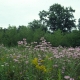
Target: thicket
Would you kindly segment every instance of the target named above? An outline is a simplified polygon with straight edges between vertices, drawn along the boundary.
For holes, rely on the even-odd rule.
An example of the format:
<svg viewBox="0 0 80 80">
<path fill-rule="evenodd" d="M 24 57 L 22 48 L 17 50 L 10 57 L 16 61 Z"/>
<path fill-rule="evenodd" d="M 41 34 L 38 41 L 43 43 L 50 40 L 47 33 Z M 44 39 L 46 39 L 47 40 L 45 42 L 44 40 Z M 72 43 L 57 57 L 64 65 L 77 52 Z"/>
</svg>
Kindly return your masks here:
<svg viewBox="0 0 80 80">
<path fill-rule="evenodd" d="M 4 46 L 9 46 L 9 47 L 13 46 L 17 46 L 17 42 L 23 40 L 23 38 L 26 38 L 28 44 L 32 43 L 30 42 L 36 42 L 34 41 L 39 42 L 40 42 L 40 38 L 43 37 L 45 37 L 46 41 L 50 42 L 52 45 L 53 46 L 59 46 L 59 45 L 68 47 L 72 46 L 73 47 L 80 46 L 80 31 L 76 30 L 72 30 L 74 31 L 67 33 L 69 32 L 63 33 L 62 34 L 61 30 L 53 31 L 55 32 L 51 33 L 48 31 L 45 32 L 42 28 L 40 28 L 33 30 L 30 28 L 26 26 L 19 26 L 18 28 L 11 26 L 13 27 L 10 26 L 6 29 L 2 29 L 1 27 L 0 32 L 0 44 L 4 44 Z"/>
<path fill-rule="evenodd" d="M 72 7 L 65 7 L 59 4 L 52 4 L 54 5 L 50 6 L 48 11 L 43 10 L 39 12 L 39 18 L 41 19 L 37 20 L 33 20 L 32 22 L 28 23 L 28 26 L 24 26 L 24 25 L 18 27 L 18 29 L 16 26 L 12 26 L 8 25 L 10 26 L 6 29 L 4 29 L 0 28 L 0 44 L 4 44 L 4 46 L 9 46 L 9 47 L 13 46 L 17 46 L 17 42 L 20 41 L 22 41 L 24 37 L 26 39 L 28 44 L 29 44 L 36 41 L 37 42 L 39 43 L 40 42 L 40 38 L 43 37 L 47 40 L 46 41 L 50 42 L 53 45 L 51 46 L 56 46 L 56 47 L 60 45 L 63 46 L 68 47 L 72 46 L 73 47 L 80 46 L 80 18 L 78 19 L 78 23 L 77 25 L 75 24 L 76 20 L 74 17 L 73 13 L 75 12 L 74 8 L 73 10 Z M 75 30 L 72 31 L 73 27 Z M 53 32 L 50 32 L 51 31 Z"/>
</svg>

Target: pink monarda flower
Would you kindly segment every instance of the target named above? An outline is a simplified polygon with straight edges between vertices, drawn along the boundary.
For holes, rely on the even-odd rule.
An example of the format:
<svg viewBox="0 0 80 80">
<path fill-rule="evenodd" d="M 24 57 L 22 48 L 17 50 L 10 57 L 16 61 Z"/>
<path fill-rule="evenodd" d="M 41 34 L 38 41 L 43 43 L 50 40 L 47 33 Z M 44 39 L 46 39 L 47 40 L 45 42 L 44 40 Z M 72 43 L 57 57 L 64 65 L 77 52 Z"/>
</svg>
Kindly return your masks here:
<svg viewBox="0 0 80 80">
<path fill-rule="evenodd" d="M 23 45 L 23 41 L 18 41 L 18 45 Z"/>
<path fill-rule="evenodd" d="M 70 76 L 64 76 L 65 79 L 70 79 Z"/>
<path fill-rule="evenodd" d="M 54 67 L 58 67 L 58 65 L 56 64 L 54 65 L 52 66 Z"/>
<path fill-rule="evenodd" d="M 27 64 L 28 64 L 28 61 L 24 62 Z"/>
<path fill-rule="evenodd" d="M 34 44 L 36 44 L 38 43 L 34 41 Z"/>
<path fill-rule="evenodd" d="M 74 80 L 74 78 L 70 78 L 70 80 Z"/>
<path fill-rule="evenodd" d="M 18 62 L 18 60 L 16 59 L 12 59 L 16 62 Z"/>
<path fill-rule="evenodd" d="M 40 40 L 44 40 L 44 36 L 43 38 L 42 36 Z"/>
<path fill-rule="evenodd" d="M 23 38 L 23 41 L 26 41 L 26 38 Z"/>
</svg>

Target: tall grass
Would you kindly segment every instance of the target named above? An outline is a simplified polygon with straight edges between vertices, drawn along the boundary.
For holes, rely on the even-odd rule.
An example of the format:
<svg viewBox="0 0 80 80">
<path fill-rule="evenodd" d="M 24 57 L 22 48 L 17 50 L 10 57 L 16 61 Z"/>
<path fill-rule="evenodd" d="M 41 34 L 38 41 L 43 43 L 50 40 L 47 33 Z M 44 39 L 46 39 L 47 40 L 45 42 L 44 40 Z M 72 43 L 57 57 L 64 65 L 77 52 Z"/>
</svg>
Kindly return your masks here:
<svg viewBox="0 0 80 80">
<path fill-rule="evenodd" d="M 42 42 L 40 44 L 33 47 L 31 46 L 19 47 L 21 46 L 14 48 L 7 48 L 3 46 L 0 46 L 0 80 L 80 80 L 80 48 L 78 47 L 74 48 L 70 47 L 72 48 L 66 48 L 66 47 L 64 48 L 60 46 L 58 47 L 51 47 L 51 44 L 48 42 L 43 38 L 42 37 Z"/>
</svg>

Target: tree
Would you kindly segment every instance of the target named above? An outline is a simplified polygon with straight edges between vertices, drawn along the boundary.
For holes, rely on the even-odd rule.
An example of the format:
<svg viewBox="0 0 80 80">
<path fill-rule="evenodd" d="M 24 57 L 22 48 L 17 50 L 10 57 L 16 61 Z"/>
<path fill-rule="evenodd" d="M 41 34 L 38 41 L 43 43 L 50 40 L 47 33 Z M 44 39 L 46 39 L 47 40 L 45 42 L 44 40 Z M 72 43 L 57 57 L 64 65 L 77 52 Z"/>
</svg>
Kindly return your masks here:
<svg viewBox="0 0 80 80">
<path fill-rule="evenodd" d="M 78 20 L 78 28 L 80 32 L 80 17 Z"/>
<path fill-rule="evenodd" d="M 67 32 L 65 31 L 70 32 L 73 27 L 77 27 L 75 25 L 75 20 L 73 15 L 73 11 L 74 12 L 76 11 L 71 8 L 72 7 L 68 7 L 64 8 L 64 6 L 61 6 L 60 4 L 52 4 L 54 5 L 50 6 L 49 11 L 43 11 L 45 10 L 41 11 L 40 11 L 39 15 L 40 19 L 44 25 L 45 24 L 48 28 L 49 26 L 52 31 L 60 29 L 62 32 Z"/>
<path fill-rule="evenodd" d="M 28 26 L 34 31 L 35 29 L 42 28 L 42 30 L 46 32 L 47 31 L 47 27 L 42 24 L 40 20 L 32 20 L 34 21 L 30 22 Z"/>
</svg>

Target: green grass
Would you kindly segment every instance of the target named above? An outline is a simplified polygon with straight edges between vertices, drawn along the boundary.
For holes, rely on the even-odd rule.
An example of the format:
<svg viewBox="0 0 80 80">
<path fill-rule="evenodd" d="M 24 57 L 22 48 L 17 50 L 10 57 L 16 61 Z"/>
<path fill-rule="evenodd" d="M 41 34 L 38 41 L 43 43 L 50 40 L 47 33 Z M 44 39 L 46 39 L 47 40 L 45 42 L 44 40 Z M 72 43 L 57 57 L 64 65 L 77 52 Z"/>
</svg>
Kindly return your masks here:
<svg viewBox="0 0 80 80">
<path fill-rule="evenodd" d="M 70 78 L 68 80 L 70 80 L 70 79 L 71 78 L 75 78 L 72 80 L 80 80 L 80 58 L 79 54 L 80 54 L 78 50 L 76 48 L 72 50 L 69 49 L 71 48 L 65 48 L 55 47 L 52 51 L 48 49 L 47 51 L 35 50 L 32 48 L 23 48 L 21 47 L 17 48 L 19 47 L 13 48 L 8 48 L 1 46 L 0 47 L 0 80 L 67 80 L 67 79 L 63 78 L 66 76 L 69 76 Z"/>
</svg>

